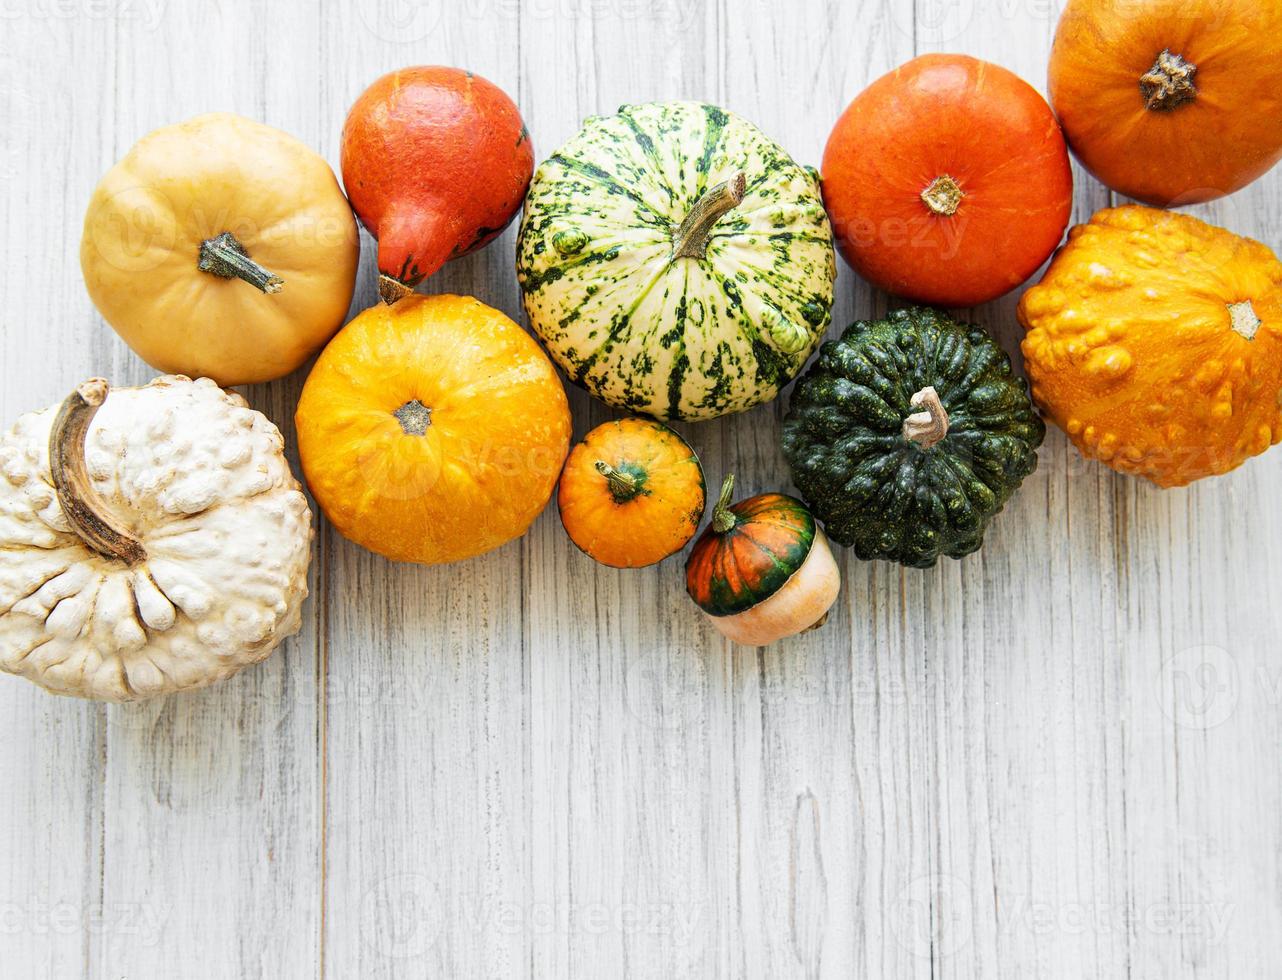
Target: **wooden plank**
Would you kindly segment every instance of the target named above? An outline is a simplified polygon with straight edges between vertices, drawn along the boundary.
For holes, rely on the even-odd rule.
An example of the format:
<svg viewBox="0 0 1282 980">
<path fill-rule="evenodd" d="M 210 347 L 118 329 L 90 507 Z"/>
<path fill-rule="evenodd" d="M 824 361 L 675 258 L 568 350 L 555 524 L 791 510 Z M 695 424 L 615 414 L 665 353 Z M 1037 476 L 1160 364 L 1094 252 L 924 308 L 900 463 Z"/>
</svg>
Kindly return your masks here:
<svg viewBox="0 0 1282 980">
<path fill-rule="evenodd" d="M 27 932 L 15 960 L 30 963 L 30 975 L 141 976 L 274 976 L 316 973 L 319 956 L 319 759 L 316 734 L 316 624 L 320 603 L 304 610 L 304 631 L 264 664 L 213 690 L 135 706 L 105 708 L 52 698 L 12 681 L 0 689 L 26 736 L 20 752 L 6 753 L 5 840 L 3 899 L 57 902 L 75 908 L 75 931 Z M 318 117 L 323 103 L 298 88 L 296 77 L 279 62 L 268 68 L 268 35 L 289 36 L 294 70 L 320 78 L 315 31 L 285 12 L 261 14 L 255 31 L 242 19 L 207 8 L 146 9 L 138 4 L 96 16 L 82 9 L 10 20 L 21 33 L 12 40 L 26 84 L 41 87 L 19 134 L 28 143 L 17 168 L 16 187 L 5 195 L 6 268 L 3 294 L 24 311 L 5 331 L 3 402 L 7 416 L 57 399 L 81 379 L 100 373 L 118 384 L 140 384 L 156 375 L 121 343 L 94 310 L 81 284 L 78 257 L 80 218 L 97 179 L 140 136 L 155 127 L 216 107 L 263 119 L 328 150 L 336 144 L 331 123 Z M 247 393 L 288 432 L 298 378 Z M 179 36 L 201 38 L 201 44 L 173 46 Z"/>
<path fill-rule="evenodd" d="M 430 569 L 392 564 L 333 534 L 328 561 L 325 975 L 338 978 L 419 975 L 450 977 L 514 976 L 526 971 L 529 959 L 523 924 L 529 914 L 528 879 L 527 673 L 521 642 L 524 594 L 521 541 L 463 564 Z M 407 65 L 443 63 L 474 70 L 520 100 L 519 21 L 511 5 L 408 4 L 389 1 L 361 5 L 327 25 L 321 51 L 331 80 L 326 102 L 330 131 L 336 134 L 351 103 L 379 74 Z M 512 263 L 514 228 L 482 252 L 457 261 L 432 279 L 427 291 L 469 294 L 516 317 L 519 311 Z M 361 307 L 375 303 L 373 244 L 367 241 L 358 298 Z"/>
</svg>

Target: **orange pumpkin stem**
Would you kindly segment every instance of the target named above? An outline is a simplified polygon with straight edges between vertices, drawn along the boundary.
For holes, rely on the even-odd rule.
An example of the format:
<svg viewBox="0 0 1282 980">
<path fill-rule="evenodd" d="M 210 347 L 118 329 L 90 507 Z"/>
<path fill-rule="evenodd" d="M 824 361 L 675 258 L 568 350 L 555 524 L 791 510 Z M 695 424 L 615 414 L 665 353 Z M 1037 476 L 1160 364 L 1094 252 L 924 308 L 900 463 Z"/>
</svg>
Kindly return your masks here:
<svg viewBox="0 0 1282 980">
<path fill-rule="evenodd" d="M 934 214 L 945 217 L 949 217 L 955 214 L 965 194 L 955 180 L 947 174 L 936 177 L 928 187 L 921 192 L 920 198 Z"/>
<path fill-rule="evenodd" d="M 934 386 L 927 386 L 913 395 L 910 400 L 910 404 L 915 407 L 923 407 L 925 411 L 912 414 L 905 418 L 902 430 L 905 438 L 915 443 L 923 449 L 929 449 L 945 438 L 949 428 L 949 418 Z"/>
<path fill-rule="evenodd" d="M 719 534 L 725 534 L 734 528 L 737 524 L 738 519 L 731 509 L 732 498 L 735 479 L 734 474 L 730 474 L 725 477 L 718 502 L 714 509 L 712 521 L 712 529 Z"/>
<path fill-rule="evenodd" d="M 1255 310 L 1250 300 L 1227 305 L 1230 314 L 1232 329 L 1248 340 L 1253 340 L 1262 322 Z"/>
<path fill-rule="evenodd" d="M 284 285 L 284 280 L 270 272 L 251 259 L 243 246 L 229 231 L 202 242 L 199 250 L 197 265 L 198 270 L 226 279 L 239 278 L 266 294 L 275 294 L 280 292 Z"/>
<path fill-rule="evenodd" d="M 1196 65 L 1187 61 L 1181 56 L 1164 49 L 1158 56 L 1152 68 L 1139 79 L 1140 90 L 1145 100 L 1146 108 L 1152 111 L 1169 111 L 1197 98 L 1197 90 L 1193 81 L 1198 69 Z"/>
<path fill-rule="evenodd" d="M 598 460 L 595 464 L 596 469 L 607 481 L 612 496 L 616 504 L 622 505 L 631 501 L 640 495 L 648 495 L 649 491 L 645 490 L 642 485 L 642 480 L 632 474 L 622 471 L 602 460 Z"/>
<path fill-rule="evenodd" d="M 386 274 L 379 274 L 379 290 L 380 298 L 384 303 L 391 305 L 414 292 L 412 287 Z"/>
<path fill-rule="evenodd" d="M 734 178 L 716 185 L 705 193 L 696 203 L 684 220 L 673 237 L 674 248 L 673 253 L 674 258 L 687 257 L 701 259 L 706 257 L 707 239 L 712 227 L 727 213 L 742 202 L 746 188 L 746 174 L 740 171 Z"/>
<path fill-rule="evenodd" d="M 113 516 L 93 486 L 85 465 L 85 441 L 90 424 L 109 393 L 109 384 L 97 377 L 83 383 L 64 400 L 52 427 L 49 440 L 50 471 L 59 503 L 72 528 L 87 546 L 99 554 L 131 565 L 145 560 L 146 553 L 141 542 L 127 532 Z"/>
</svg>

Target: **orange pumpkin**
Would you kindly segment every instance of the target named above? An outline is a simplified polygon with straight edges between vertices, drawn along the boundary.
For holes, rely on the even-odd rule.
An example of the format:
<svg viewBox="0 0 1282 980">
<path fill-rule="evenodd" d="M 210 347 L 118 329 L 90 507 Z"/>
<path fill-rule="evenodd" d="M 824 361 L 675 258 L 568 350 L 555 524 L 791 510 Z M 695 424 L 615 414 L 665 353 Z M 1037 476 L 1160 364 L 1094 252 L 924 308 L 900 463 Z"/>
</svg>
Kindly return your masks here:
<svg viewBox="0 0 1282 980">
<path fill-rule="evenodd" d="M 332 524 L 346 537 L 391 559 L 429 564 L 457 561 L 489 551 L 523 534 L 548 502 L 567 453 L 571 427 L 567 398 L 553 367 L 536 343 L 507 316 L 467 296 L 413 296 L 365 310 L 333 339 L 317 361 L 303 389 L 296 416 L 300 455 L 309 488 Z"/>
<path fill-rule="evenodd" d="M 562 523 L 575 545 L 598 562 L 621 569 L 653 565 L 685 547 L 699 527 L 707 498 L 702 468 L 694 451 L 676 432 L 657 422 L 636 418 L 604 423 L 590 432 L 570 454 L 560 484 L 558 500 Z"/>
<path fill-rule="evenodd" d="M 1085 455 L 1168 488 L 1228 471 L 1282 439 L 1282 262 L 1265 246 L 1182 214 L 1132 206 L 1098 212 L 1087 225 L 1074 228 L 1040 284 L 1026 291 L 1017 313 L 1027 332 L 1022 348 L 1035 401 Z"/>
<path fill-rule="evenodd" d="M 822 162 L 824 201 L 844 256 L 859 274 L 881 290 L 930 304 L 951 307 L 971 306 L 992 300 L 1021 284 L 1040 267 L 1060 243 L 1072 212 L 1072 173 L 1062 133 L 1047 103 L 1031 86 L 1004 68 L 962 55 L 931 54 L 917 58 L 872 83 L 847 108 L 833 129 Z"/>
<path fill-rule="evenodd" d="M 1214 199 L 1239 189 L 1263 174 L 1282 157 L 1282 91 L 1277 82 L 1277 66 L 1282 60 L 1282 3 L 1272 0 L 1069 0 L 1059 23 L 1049 66 L 1049 98 L 1076 156 L 1099 180 L 1122 194 L 1159 205 L 1186 204 Z"/>
</svg>

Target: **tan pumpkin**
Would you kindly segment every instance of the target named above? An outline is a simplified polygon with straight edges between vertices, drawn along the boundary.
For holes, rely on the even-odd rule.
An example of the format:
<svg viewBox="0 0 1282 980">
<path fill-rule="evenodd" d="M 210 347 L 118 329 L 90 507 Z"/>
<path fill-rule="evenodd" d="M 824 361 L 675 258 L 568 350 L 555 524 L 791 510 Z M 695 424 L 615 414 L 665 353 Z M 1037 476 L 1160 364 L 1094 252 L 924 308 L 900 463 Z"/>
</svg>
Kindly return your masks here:
<svg viewBox="0 0 1282 980">
<path fill-rule="evenodd" d="M 213 113 L 158 130 L 143 138 L 103 177 L 92 196 L 85 219 L 80 255 L 85 283 L 98 310 L 138 355 L 158 370 L 212 379 L 225 386 L 272 380 L 294 371 L 341 327 L 352 298 L 360 244 L 353 214 L 326 160 L 289 134 L 229 113 Z"/>
<path fill-rule="evenodd" d="M 1087 225 L 1075 227 L 1040 284 L 1025 293 L 1017 313 L 1027 332 L 1022 347 L 1035 401 L 1085 454 L 1121 471 L 1143 476 L 1164 487 L 1180 486 L 1206 476 L 1226 473 L 1282 438 L 1282 262 L 1265 246 L 1180 213 L 1131 206 L 1098 212 Z"/>
</svg>

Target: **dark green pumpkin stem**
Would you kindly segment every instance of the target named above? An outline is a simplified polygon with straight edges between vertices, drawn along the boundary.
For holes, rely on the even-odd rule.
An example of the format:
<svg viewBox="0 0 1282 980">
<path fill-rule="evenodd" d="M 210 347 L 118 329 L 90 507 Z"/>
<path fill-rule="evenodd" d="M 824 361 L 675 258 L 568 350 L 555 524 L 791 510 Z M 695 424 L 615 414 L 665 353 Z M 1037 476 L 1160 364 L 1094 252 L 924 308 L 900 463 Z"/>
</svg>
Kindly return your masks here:
<svg viewBox="0 0 1282 980">
<path fill-rule="evenodd" d="M 947 436 L 949 428 L 949 417 L 934 386 L 927 386 L 913 395 L 909 401 L 912 406 L 924 410 L 907 416 L 903 423 L 902 430 L 904 438 L 915 443 L 923 450 L 928 450 L 941 441 Z"/>
<path fill-rule="evenodd" d="M 198 270 L 226 279 L 238 278 L 252 285 L 267 295 L 280 292 L 285 281 L 252 260 L 240 242 L 228 231 L 219 236 L 203 241 L 200 247 L 197 265 Z"/>
<path fill-rule="evenodd" d="M 709 190 L 697 201 L 676 232 L 673 238 L 673 258 L 687 257 L 701 259 L 706 257 L 708 235 L 713 227 L 724 215 L 742 202 L 746 188 L 746 174 L 740 171 L 734 178 L 716 185 Z"/>
<path fill-rule="evenodd" d="M 714 509 L 711 528 L 718 534 L 725 534 L 734 528 L 738 523 L 738 519 L 731 509 L 732 497 L 735 479 L 734 474 L 728 474 L 724 480 L 718 502 Z"/>
<path fill-rule="evenodd" d="M 640 495 L 649 493 L 643 489 L 643 481 L 635 475 L 622 471 L 602 460 L 597 460 L 594 467 L 606 480 L 610 491 L 615 503 L 624 505 Z"/>
</svg>

